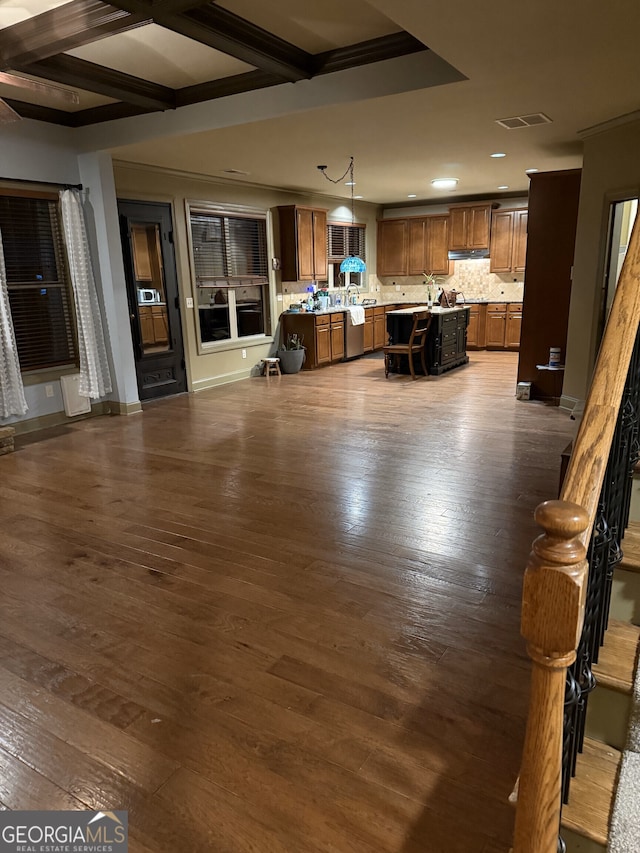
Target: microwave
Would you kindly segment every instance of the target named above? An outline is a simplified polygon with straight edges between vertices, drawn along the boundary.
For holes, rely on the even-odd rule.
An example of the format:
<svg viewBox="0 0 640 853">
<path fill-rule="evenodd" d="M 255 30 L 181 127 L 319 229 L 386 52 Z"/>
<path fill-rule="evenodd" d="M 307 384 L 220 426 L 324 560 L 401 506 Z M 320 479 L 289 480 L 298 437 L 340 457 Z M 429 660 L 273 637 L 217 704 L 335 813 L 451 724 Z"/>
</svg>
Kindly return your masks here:
<svg viewBox="0 0 640 853">
<path fill-rule="evenodd" d="M 155 303 L 160 303 L 160 295 L 157 289 L 143 288 L 138 288 L 138 304 Z"/>
</svg>

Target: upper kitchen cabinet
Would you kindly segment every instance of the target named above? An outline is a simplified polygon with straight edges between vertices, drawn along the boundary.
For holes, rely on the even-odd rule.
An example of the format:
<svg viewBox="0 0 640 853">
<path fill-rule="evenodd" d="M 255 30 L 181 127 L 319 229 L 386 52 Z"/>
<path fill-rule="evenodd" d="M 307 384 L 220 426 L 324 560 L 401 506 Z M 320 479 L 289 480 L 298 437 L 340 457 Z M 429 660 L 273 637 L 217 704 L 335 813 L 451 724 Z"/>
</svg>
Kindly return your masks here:
<svg viewBox="0 0 640 853">
<path fill-rule="evenodd" d="M 408 219 L 408 275 L 419 275 L 425 272 L 437 275 L 449 275 L 451 271 L 448 256 L 448 240 L 449 218 L 446 214 L 433 216 Z"/>
<path fill-rule="evenodd" d="M 281 268 L 283 281 L 326 281 L 328 269 L 327 256 L 327 210 L 315 208 L 292 205 L 279 207 Z"/>
<path fill-rule="evenodd" d="M 391 219 L 378 221 L 377 242 L 377 276 L 407 275 L 408 267 L 408 221 L 404 219 Z"/>
<path fill-rule="evenodd" d="M 449 226 L 449 251 L 488 250 L 490 245 L 491 217 L 492 203 L 481 203 L 470 205 L 459 205 L 450 207 Z"/>
<path fill-rule="evenodd" d="M 448 239 L 449 217 L 445 215 L 430 216 L 383 220 L 378 222 L 377 264 L 377 275 L 382 276 L 420 275 L 425 272 L 440 275 L 449 275 L 451 271 L 448 256 Z"/>
<path fill-rule="evenodd" d="M 492 216 L 490 258 L 490 272 L 506 274 L 525 272 L 527 235 L 528 209 L 514 209 L 494 211 Z"/>
</svg>

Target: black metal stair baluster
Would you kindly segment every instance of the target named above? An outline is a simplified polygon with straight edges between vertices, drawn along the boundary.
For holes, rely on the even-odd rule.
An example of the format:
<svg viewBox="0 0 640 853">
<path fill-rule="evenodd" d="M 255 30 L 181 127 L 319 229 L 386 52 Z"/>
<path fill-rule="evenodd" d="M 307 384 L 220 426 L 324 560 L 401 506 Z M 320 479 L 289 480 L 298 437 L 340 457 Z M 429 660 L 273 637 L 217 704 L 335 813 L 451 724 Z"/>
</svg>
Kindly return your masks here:
<svg viewBox="0 0 640 853">
<path fill-rule="evenodd" d="M 571 779 L 575 774 L 577 755 L 583 749 L 588 698 L 598 684 L 591 668 L 597 661 L 608 623 L 614 570 L 622 558 L 621 542 L 628 523 L 633 471 L 640 457 L 640 331 L 638 331 L 612 442 L 587 555 L 589 568 L 583 628 L 574 664 L 568 668 L 565 692 L 562 767 L 562 803 L 568 803 Z M 565 853 L 566 847 L 560 835 L 558 841 L 558 853 Z"/>
</svg>

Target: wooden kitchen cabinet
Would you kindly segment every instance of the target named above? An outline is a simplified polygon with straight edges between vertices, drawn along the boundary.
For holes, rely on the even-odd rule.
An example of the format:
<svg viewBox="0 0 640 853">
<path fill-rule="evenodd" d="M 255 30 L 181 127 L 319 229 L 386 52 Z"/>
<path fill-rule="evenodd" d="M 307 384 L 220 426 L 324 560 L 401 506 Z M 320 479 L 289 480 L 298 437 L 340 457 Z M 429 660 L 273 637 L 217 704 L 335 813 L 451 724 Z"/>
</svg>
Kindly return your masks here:
<svg viewBox="0 0 640 853">
<path fill-rule="evenodd" d="M 510 274 L 521 272 L 525 270 L 528 214 L 527 209 L 495 210 L 492 216 L 490 256 L 490 273 Z"/>
<path fill-rule="evenodd" d="M 408 267 L 408 242 L 409 228 L 407 219 L 378 220 L 377 241 L 377 276 L 407 275 Z"/>
<path fill-rule="evenodd" d="M 345 313 L 336 313 L 331 315 L 330 323 L 331 335 L 331 362 L 341 361 L 345 355 Z"/>
<path fill-rule="evenodd" d="M 477 303 L 469 305 L 469 321 L 467 329 L 467 349 L 486 349 L 486 335 L 487 303 Z"/>
<path fill-rule="evenodd" d="M 452 206 L 449 212 L 449 251 L 460 251 L 489 249 L 491 228 L 491 216 L 492 204 L 482 203 L 481 204 Z"/>
<path fill-rule="evenodd" d="M 522 319 L 522 303 L 496 303 L 487 305 L 486 336 L 486 347 L 494 349 L 505 349 L 518 350 L 520 345 L 520 335 Z"/>
<path fill-rule="evenodd" d="M 167 344 L 169 340 L 167 311 L 165 305 L 153 304 L 155 305 L 138 305 L 138 313 L 140 322 L 141 340 L 143 347 L 146 345 Z"/>
<path fill-rule="evenodd" d="M 327 211 L 323 209 L 292 205 L 278 207 L 280 228 L 280 245 L 282 281 L 326 281 L 328 272 L 327 251 Z"/>
<path fill-rule="evenodd" d="M 504 349 L 505 343 L 506 324 L 507 314 L 507 303 L 495 303 L 487 305 L 486 338 L 486 347 Z"/>
<path fill-rule="evenodd" d="M 331 338 L 330 315 L 322 315 L 318 316 L 312 315 L 315 327 L 315 348 L 316 356 L 315 360 L 317 365 L 326 364 L 331 363 Z"/>
<path fill-rule="evenodd" d="M 302 339 L 306 352 L 306 357 L 302 369 L 309 370 L 325 365 L 342 360 L 345 354 L 345 314 L 341 312 L 323 314 L 305 313 L 285 313 L 281 314 L 281 340 L 286 340 L 289 334 L 295 334 Z"/>
<path fill-rule="evenodd" d="M 374 350 L 378 350 L 384 347 L 387 342 L 387 333 L 385 315 L 388 309 L 388 308 L 383 306 L 373 308 L 374 314 L 374 325 L 373 334 L 374 338 L 373 345 Z"/>
<path fill-rule="evenodd" d="M 364 353 L 372 352 L 374 348 L 374 308 L 365 308 L 364 339 Z"/>
<path fill-rule="evenodd" d="M 131 229 L 131 243 L 133 251 L 134 273 L 137 282 L 149 282 L 153 281 L 150 250 L 149 243 L 149 236 L 146 225 L 142 224 L 132 224 Z"/>
<path fill-rule="evenodd" d="M 425 272 L 437 275 L 449 275 L 451 271 L 448 256 L 448 239 L 449 219 L 447 215 L 430 216 L 408 219 L 408 275 L 420 275 Z"/>
<path fill-rule="evenodd" d="M 518 350 L 520 345 L 522 318 L 522 303 L 518 304 L 509 304 L 507 312 L 505 339 L 505 349 Z"/>
</svg>

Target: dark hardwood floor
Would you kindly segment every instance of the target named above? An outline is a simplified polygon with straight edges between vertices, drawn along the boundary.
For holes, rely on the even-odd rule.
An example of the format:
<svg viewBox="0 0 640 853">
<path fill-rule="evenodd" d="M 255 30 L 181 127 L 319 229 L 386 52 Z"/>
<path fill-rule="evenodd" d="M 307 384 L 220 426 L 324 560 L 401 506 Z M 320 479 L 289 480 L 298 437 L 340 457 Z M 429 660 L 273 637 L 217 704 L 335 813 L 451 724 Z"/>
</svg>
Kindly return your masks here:
<svg viewBox="0 0 640 853">
<path fill-rule="evenodd" d="M 17 441 L 17 451 L 0 459 L 0 584 L 0 800 L 7 809 L 127 808 L 133 853 L 508 853 L 513 817 L 507 798 L 517 775 L 527 702 L 528 662 L 518 629 L 521 580 L 535 527 L 531 514 L 537 503 L 556 494 L 560 455 L 574 424 L 556 408 L 515 400 L 516 354 L 472 352 L 469 366 L 437 378 L 385 377 L 380 356 L 278 379 L 264 377 L 146 405 L 141 416 L 93 419 Z"/>
</svg>

